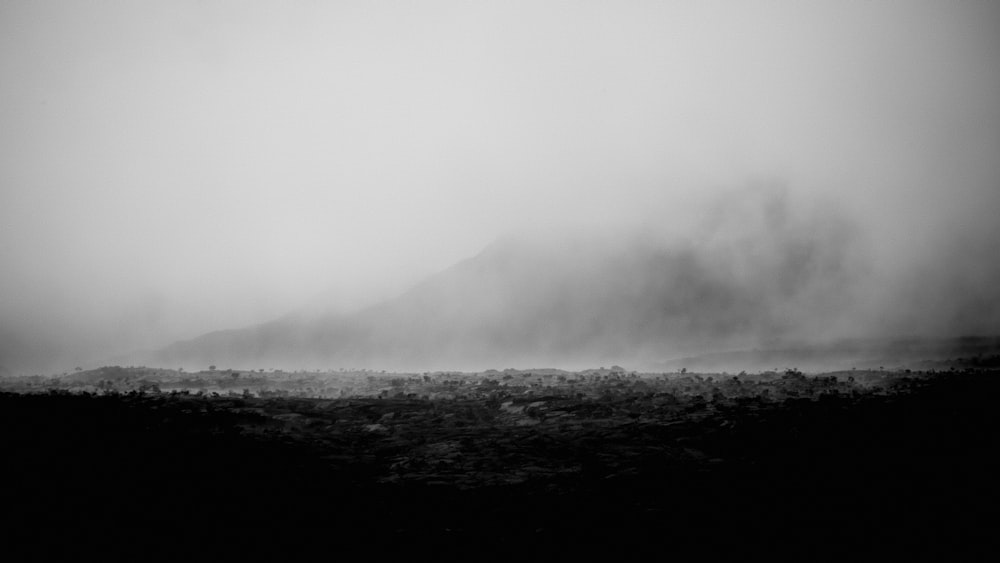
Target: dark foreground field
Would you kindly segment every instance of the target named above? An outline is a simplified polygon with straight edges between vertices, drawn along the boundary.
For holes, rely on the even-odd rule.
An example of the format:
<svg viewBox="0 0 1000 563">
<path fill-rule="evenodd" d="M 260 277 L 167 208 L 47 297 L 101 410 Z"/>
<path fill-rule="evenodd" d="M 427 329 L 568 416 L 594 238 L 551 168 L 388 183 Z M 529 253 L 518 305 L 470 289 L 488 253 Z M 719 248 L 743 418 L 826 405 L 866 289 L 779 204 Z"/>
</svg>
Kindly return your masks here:
<svg viewBox="0 0 1000 563">
<path fill-rule="evenodd" d="M 862 384 L 862 377 L 785 375 L 648 380 L 620 373 L 548 387 L 516 387 L 516 378 L 500 379 L 445 398 L 426 398 L 401 386 L 392 396 L 330 399 L 187 392 L 0 393 L 0 430 L 4 476 L 1 503 L 8 542 L 30 536 L 46 538 L 40 549 L 74 538 L 71 544 L 190 546 L 213 540 L 251 551 L 312 541 L 331 550 L 474 546 L 476 556 L 499 551 L 517 553 L 541 545 L 577 553 L 592 545 L 655 548 L 662 554 L 681 548 L 710 554 L 720 549 L 766 554 L 778 549 L 800 554 L 936 552 L 949 556 L 992 552 L 999 489 L 997 469 L 1000 372 L 883 376 Z"/>
</svg>

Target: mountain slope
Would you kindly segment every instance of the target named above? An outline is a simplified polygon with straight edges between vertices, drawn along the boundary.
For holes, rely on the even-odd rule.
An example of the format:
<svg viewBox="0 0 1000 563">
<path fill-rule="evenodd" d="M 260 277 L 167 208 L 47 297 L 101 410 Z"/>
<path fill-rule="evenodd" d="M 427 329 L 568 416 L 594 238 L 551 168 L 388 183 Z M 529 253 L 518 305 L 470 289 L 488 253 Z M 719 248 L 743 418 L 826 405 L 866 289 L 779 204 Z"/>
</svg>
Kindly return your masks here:
<svg viewBox="0 0 1000 563">
<path fill-rule="evenodd" d="M 470 369 L 547 364 L 567 367 L 653 359 L 757 344 L 812 334 L 850 302 L 852 247 L 841 222 L 793 221 L 786 212 L 769 210 L 763 215 L 752 205 L 749 213 L 726 214 L 698 233 L 697 244 L 649 235 L 591 234 L 542 242 L 503 238 L 477 255 L 431 277 L 400 296 L 351 315 L 334 315 L 308 320 L 288 318 L 247 329 L 217 332 L 161 350 L 150 360 L 164 366 L 178 363 L 251 367 L 368 367 L 384 369 Z"/>
</svg>

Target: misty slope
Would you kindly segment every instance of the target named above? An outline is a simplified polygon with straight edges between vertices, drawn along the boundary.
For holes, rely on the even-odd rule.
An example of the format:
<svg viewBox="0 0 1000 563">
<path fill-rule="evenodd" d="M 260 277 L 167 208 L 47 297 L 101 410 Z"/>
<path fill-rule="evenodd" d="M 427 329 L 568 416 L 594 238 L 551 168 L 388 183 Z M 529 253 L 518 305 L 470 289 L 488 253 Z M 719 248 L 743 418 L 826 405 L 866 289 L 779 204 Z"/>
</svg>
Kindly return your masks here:
<svg viewBox="0 0 1000 563">
<path fill-rule="evenodd" d="M 217 332 L 161 350 L 152 360 L 161 364 L 179 363 L 247 367 L 312 367 L 365 366 L 383 369 L 463 369 L 538 364 L 569 366 L 607 362 L 658 359 L 682 353 L 749 345 L 809 334 L 849 302 L 852 246 L 845 223 L 810 216 L 808 221 L 793 219 L 784 198 L 756 198 L 728 203 L 701 219 L 694 238 L 661 237 L 650 230 L 637 234 L 595 233 L 536 242 L 514 237 L 502 238 L 477 255 L 431 277 L 396 298 L 351 315 L 304 320 L 291 317 L 249 329 Z"/>
</svg>

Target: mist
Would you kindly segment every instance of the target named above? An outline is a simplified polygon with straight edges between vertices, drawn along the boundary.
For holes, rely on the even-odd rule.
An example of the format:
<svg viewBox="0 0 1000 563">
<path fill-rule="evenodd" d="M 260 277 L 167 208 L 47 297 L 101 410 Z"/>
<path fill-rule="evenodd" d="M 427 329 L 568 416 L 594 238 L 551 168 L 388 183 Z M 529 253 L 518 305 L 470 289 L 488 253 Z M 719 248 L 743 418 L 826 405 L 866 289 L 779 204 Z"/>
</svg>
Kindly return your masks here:
<svg viewBox="0 0 1000 563">
<path fill-rule="evenodd" d="M 1000 334 L 1000 223 L 994 218 L 1000 207 L 1000 7 L 982 3 L 908 4 L 558 3 L 311 4 L 179 2 L 153 6 L 12 1 L 0 6 L 0 363 L 8 372 L 60 371 L 120 357 L 222 362 L 197 337 L 222 330 L 268 333 L 263 339 L 241 333 L 229 342 L 253 361 L 370 363 L 374 367 L 506 367 L 527 362 L 586 363 L 625 356 L 652 359 L 801 340 Z M 142 352 L 178 349 L 177 341 L 197 342 L 184 354 Z M 420 341 L 412 337 L 429 323 L 441 329 Z M 535 313 L 511 311 L 512 304 L 528 302 Z M 510 269 L 494 266 L 502 253 L 510 254 Z M 462 274 L 468 262 L 487 273 Z"/>
</svg>

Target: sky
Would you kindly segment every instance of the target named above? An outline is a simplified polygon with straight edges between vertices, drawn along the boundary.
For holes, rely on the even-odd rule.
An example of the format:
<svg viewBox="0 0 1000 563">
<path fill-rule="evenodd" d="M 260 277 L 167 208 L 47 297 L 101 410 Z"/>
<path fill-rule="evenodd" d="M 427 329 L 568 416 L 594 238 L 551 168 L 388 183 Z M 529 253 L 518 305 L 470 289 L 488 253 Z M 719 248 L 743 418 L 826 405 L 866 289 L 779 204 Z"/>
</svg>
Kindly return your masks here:
<svg viewBox="0 0 1000 563">
<path fill-rule="evenodd" d="M 1000 177 L 1000 5 L 986 2 L 242 2 L 186 1 L 139 3 L 8 0 L 0 4 L 0 338 L 27 349 L 61 350 L 63 363 L 153 347 L 213 330 L 261 323 L 293 311 L 350 310 L 391 296 L 512 232 L 550 233 L 569 228 L 624 229 L 633 224 L 684 222 L 704 200 L 754 182 L 778 181 L 798 196 L 847 210 L 868 236 L 877 281 L 934 278 L 938 285 L 875 284 L 869 298 L 914 304 L 913 323 L 924 309 L 957 315 L 942 291 L 974 292 L 978 301 L 964 312 L 999 311 L 996 296 Z M 992 317 L 973 329 L 1000 329 Z"/>
</svg>

